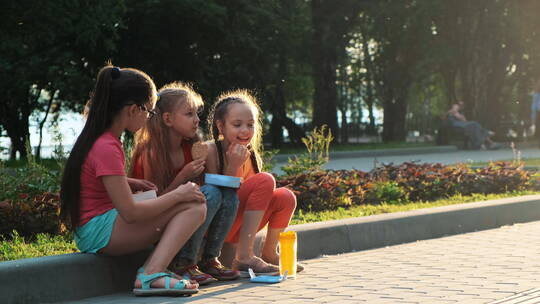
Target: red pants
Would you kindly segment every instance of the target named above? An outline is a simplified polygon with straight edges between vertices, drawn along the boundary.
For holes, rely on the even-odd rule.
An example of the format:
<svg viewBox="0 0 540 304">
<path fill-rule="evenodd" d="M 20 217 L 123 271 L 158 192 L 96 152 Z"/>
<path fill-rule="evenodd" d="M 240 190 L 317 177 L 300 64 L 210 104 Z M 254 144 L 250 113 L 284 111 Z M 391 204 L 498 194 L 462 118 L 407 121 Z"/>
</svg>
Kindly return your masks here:
<svg viewBox="0 0 540 304">
<path fill-rule="evenodd" d="M 245 211 L 249 211 L 264 210 L 264 214 L 257 231 L 261 230 L 268 224 L 269 228 L 287 228 L 296 207 L 296 198 L 292 191 L 286 188 L 275 188 L 276 184 L 274 177 L 271 174 L 262 172 L 255 175 L 249 178 L 242 184 L 237 193 L 240 201 L 237 216 L 225 241 L 229 243 L 237 243 L 239 239 L 239 234 L 242 224 Z"/>
</svg>

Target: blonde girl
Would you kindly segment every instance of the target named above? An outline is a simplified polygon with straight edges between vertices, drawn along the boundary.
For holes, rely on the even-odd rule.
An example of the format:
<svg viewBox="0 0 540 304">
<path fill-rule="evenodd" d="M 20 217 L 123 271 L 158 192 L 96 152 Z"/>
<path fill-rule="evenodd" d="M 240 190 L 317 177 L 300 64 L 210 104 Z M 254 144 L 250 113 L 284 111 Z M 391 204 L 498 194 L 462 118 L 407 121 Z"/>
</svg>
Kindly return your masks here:
<svg viewBox="0 0 540 304">
<path fill-rule="evenodd" d="M 135 69 L 106 66 L 98 73 L 96 85 L 89 103 L 88 115 L 85 125 L 74 146 L 67 161 L 62 179 L 61 192 L 61 206 L 62 218 L 71 224 L 77 246 L 82 252 L 112 255 L 123 255 L 141 250 L 157 243 L 154 250 L 137 273 L 133 291 L 137 295 L 180 295 L 198 292 L 197 286 L 172 274 L 166 268 L 176 254 L 203 221 L 206 211 L 205 198 L 195 183 L 187 183 L 180 185 L 161 197 L 135 203 L 132 196 L 133 191 L 154 188 L 149 182 L 126 178 L 124 167 L 124 153 L 119 138 L 125 130 L 135 132 L 143 126 L 150 115 L 155 101 L 155 85 L 148 75 Z"/>
<path fill-rule="evenodd" d="M 132 172 L 133 177 L 149 180 L 157 185 L 159 195 L 164 195 L 185 182 L 198 180 L 205 167 L 206 157 L 193 161 L 192 144 L 199 140 L 198 135 L 199 118 L 198 111 L 203 107 L 203 102 L 200 96 L 188 85 L 178 82 L 174 82 L 163 87 L 159 91 L 155 109 L 156 113 L 137 136 L 133 159 L 134 166 Z M 218 260 L 224 240 L 235 218 L 238 206 L 238 197 L 232 188 L 218 187 L 210 185 L 202 185 L 201 190 L 206 199 L 207 211 L 205 221 L 192 236 L 173 261 L 171 269 L 178 274 L 185 275 L 203 285 L 219 280 L 232 280 L 239 277 L 239 273 L 223 266 Z M 204 247 L 202 245 L 205 234 L 207 235 Z M 197 259 L 201 254 L 201 261 Z"/>
<path fill-rule="evenodd" d="M 214 104 L 209 117 L 209 124 L 213 141 L 209 146 L 209 155 L 207 166 L 209 172 L 241 177 L 244 181 L 238 191 L 240 204 L 237 216 L 226 239 L 227 247 L 235 254 L 232 263 L 233 269 L 239 270 L 242 276 L 248 276 L 248 269 L 252 268 L 256 274 L 276 274 L 280 271 L 277 265 L 279 260 L 277 249 L 279 233 L 285 230 L 288 225 L 296 207 L 296 197 L 288 188 L 276 188 L 275 178 L 269 173 L 261 172 L 262 163 L 260 153 L 262 135 L 261 120 L 261 111 L 254 96 L 245 90 L 238 90 L 222 94 Z M 257 257 L 254 252 L 254 242 L 256 233 L 268 224 L 268 229 L 261 257 Z"/>
</svg>

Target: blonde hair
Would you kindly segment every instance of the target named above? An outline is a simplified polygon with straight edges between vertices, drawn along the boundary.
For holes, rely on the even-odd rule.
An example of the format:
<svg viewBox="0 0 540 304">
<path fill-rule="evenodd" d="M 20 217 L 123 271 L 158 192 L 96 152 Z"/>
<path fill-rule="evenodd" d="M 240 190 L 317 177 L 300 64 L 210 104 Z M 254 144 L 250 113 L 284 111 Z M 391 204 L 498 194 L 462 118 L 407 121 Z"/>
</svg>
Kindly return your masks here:
<svg viewBox="0 0 540 304">
<path fill-rule="evenodd" d="M 218 153 L 221 160 L 222 154 L 219 148 L 221 146 L 219 142 L 220 136 L 219 130 L 217 126 L 218 121 L 224 122 L 229 106 L 236 103 L 245 104 L 251 107 L 255 115 L 254 135 L 249 143 L 248 147 L 255 157 L 256 172 L 262 167 L 262 160 L 260 155 L 262 151 L 262 111 L 255 96 L 250 91 L 243 89 L 230 91 L 221 94 L 213 105 L 208 116 L 208 124 L 210 132 L 210 136 L 214 141 L 218 147 Z M 223 162 L 220 160 L 220 172 L 223 172 Z"/>
<path fill-rule="evenodd" d="M 155 109 L 156 114 L 148 120 L 146 124 L 137 134 L 135 138 L 135 145 L 132 157 L 132 167 L 129 175 L 133 176 L 135 165 L 139 162 L 146 163 L 142 160 L 151 161 L 152 165 L 151 168 L 146 168 L 144 178 L 148 179 L 158 187 L 158 193 L 166 188 L 174 178 L 175 174 L 174 169 L 171 165 L 172 161 L 170 157 L 168 148 L 171 144 L 169 135 L 170 129 L 163 121 L 163 113 L 171 113 L 179 109 L 181 106 L 186 105 L 197 109 L 203 106 L 204 103 L 200 95 L 193 90 L 191 85 L 180 82 L 174 82 L 164 85 L 158 92 L 158 99 L 156 103 Z M 192 143 L 201 139 L 198 136 L 191 138 Z"/>
</svg>

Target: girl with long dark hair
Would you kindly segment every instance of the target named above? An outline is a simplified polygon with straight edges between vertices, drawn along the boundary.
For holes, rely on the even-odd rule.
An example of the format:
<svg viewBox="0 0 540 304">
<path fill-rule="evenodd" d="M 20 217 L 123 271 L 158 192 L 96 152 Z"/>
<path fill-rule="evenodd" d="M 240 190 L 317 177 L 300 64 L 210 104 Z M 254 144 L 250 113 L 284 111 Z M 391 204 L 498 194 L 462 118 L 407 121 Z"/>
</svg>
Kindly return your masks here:
<svg viewBox="0 0 540 304">
<path fill-rule="evenodd" d="M 135 281 L 133 291 L 135 295 L 175 295 L 197 293 L 198 285 L 178 277 L 166 269 L 175 255 L 203 221 L 206 213 L 205 199 L 196 184 L 188 182 L 160 197 L 135 203 L 132 194 L 136 190 L 156 189 L 154 185 L 145 181 L 126 178 L 124 163 L 124 152 L 119 138 L 126 129 L 134 133 L 144 125 L 148 117 L 152 115 L 156 96 L 155 85 L 148 75 L 136 69 L 105 66 L 100 70 L 95 87 L 88 105 L 88 115 L 84 128 L 78 137 L 65 166 L 61 188 L 61 214 L 63 219 L 73 230 L 76 243 L 81 252 L 115 255 L 122 255 L 142 250 L 156 244 L 155 248 L 138 272 Z"/>
</svg>

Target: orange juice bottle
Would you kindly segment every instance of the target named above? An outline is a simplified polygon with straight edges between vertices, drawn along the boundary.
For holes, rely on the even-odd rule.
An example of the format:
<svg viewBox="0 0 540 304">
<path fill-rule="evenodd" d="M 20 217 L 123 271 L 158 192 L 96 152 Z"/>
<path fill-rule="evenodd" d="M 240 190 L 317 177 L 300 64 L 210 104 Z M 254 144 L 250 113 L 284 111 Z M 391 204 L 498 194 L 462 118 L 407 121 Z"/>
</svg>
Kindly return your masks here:
<svg viewBox="0 0 540 304">
<path fill-rule="evenodd" d="M 296 232 L 292 231 L 288 231 L 280 233 L 279 238 L 280 256 L 279 263 L 280 271 L 280 275 L 283 275 L 288 270 L 288 277 L 296 278 L 297 262 L 297 239 Z"/>
</svg>

